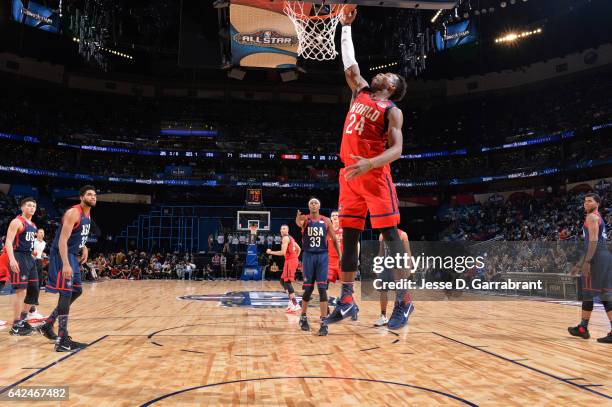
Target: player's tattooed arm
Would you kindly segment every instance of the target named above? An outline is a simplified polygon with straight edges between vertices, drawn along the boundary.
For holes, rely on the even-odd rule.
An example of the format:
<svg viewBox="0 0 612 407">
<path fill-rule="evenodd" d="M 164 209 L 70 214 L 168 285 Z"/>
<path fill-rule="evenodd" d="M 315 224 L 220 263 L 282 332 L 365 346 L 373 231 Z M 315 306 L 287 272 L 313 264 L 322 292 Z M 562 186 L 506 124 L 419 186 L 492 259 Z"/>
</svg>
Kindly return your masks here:
<svg viewBox="0 0 612 407">
<path fill-rule="evenodd" d="M 589 241 L 587 250 L 581 267 L 581 271 L 583 276 L 588 276 L 590 272 L 590 268 L 593 257 L 597 248 L 598 241 L 599 217 L 594 214 L 588 214 L 586 221 L 589 234 Z"/>
</svg>

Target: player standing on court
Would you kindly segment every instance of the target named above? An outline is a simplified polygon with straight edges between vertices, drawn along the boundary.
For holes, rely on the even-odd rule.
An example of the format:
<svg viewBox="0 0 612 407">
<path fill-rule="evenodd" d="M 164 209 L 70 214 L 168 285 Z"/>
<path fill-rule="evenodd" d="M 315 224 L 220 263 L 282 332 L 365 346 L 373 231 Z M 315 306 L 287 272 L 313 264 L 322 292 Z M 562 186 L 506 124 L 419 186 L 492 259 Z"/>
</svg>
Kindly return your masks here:
<svg viewBox="0 0 612 407">
<path fill-rule="evenodd" d="M 328 254 L 329 258 L 328 273 L 328 282 L 333 283 L 341 279 L 340 272 L 340 258 L 338 254 L 332 247 L 331 236 L 328 236 Z M 332 225 L 333 230 L 331 231 L 335 234 L 340 246 L 340 254 L 342 250 L 342 229 L 339 222 L 339 215 L 338 211 L 334 211 L 330 214 L 330 218 Z"/>
<path fill-rule="evenodd" d="M 388 324 L 387 313 L 388 297 L 387 293 L 390 289 L 384 288 L 380 290 L 379 298 L 381 313 L 380 317 L 374 324 L 374 326 L 380 327 Z M 404 250 L 410 256 L 412 256 L 408 237 L 407 233 L 400 229 L 397 229 L 397 233 L 399 234 Z M 389 256 L 390 252 L 389 247 L 385 244 L 382 233 L 379 237 L 380 244 L 378 256 Z M 392 269 L 385 268 L 381 277 L 384 282 L 393 282 L 395 277 Z"/>
<path fill-rule="evenodd" d="M 56 338 L 55 351 L 60 352 L 68 352 L 84 348 L 86 344 L 73 341 L 68 334 L 68 318 L 71 305 L 82 293 L 80 266 L 86 262 L 88 257 L 88 250 L 86 246 L 91 226 L 90 210 L 97 202 L 96 192 L 94 186 L 86 185 L 79 190 L 80 204 L 73 206 L 66 211 L 61 222 L 61 226 L 57 232 L 51 246 L 48 275 L 47 292 L 59 293 L 58 305 L 45 322 L 39 329 L 44 336 L 50 339 Z M 53 331 L 53 326 L 56 319 L 59 323 L 58 336 Z"/>
<path fill-rule="evenodd" d="M 356 19 L 356 9 L 340 17 L 342 26 L 341 47 L 346 80 L 352 91 L 352 102 L 344 124 L 340 156 L 345 167 L 340 171 L 339 180 L 340 194 L 339 198 L 340 224 L 343 230 L 342 283 L 340 302 L 327 319 L 327 323 L 334 323 L 350 316 L 354 318 L 358 310 L 353 297 L 353 287 L 358 264 L 358 243 L 369 211 L 372 227 L 379 230 L 385 241 L 399 243 L 400 239 L 396 229 L 400 218 L 396 192 L 391 176 L 390 163 L 401 157 L 403 140 L 402 130 L 403 118 L 402 112 L 392 101 L 401 101 L 406 91 L 406 82 L 401 76 L 393 73 L 377 74 L 369 85 L 361 75 L 355 56 L 351 35 L 351 23 Z M 407 290 L 397 290 L 394 309 L 388 324 L 389 329 L 399 329 L 407 324 L 409 315 L 414 309 Z M 392 244 L 393 249 L 397 250 L 396 245 Z"/>
<path fill-rule="evenodd" d="M 37 228 L 32 219 L 37 207 L 36 201 L 29 197 L 23 199 L 20 204 L 22 213 L 10 222 L 8 229 L 4 249 L 0 258 L 0 268 L 9 269 L 10 281 L 15 291 L 15 295 L 13 299 L 13 326 L 9 332 L 11 335 L 26 336 L 32 334 L 32 328 L 26 320 L 29 309 L 37 302 L 39 289 L 38 275 L 34 258 L 32 254 Z"/>
<path fill-rule="evenodd" d="M 302 331 L 310 331 L 307 316 L 308 305 L 316 283 L 319 294 L 321 323 L 318 335 L 323 336 L 327 335 L 328 329 L 325 319 L 328 309 L 327 285 L 328 281 L 328 237 L 330 237 L 335 250 L 340 254 L 340 248 L 330 220 L 320 214 L 320 201 L 316 198 L 311 198 L 308 203 L 310 215 L 304 215 L 298 210 L 296 217 L 296 224 L 301 228 L 303 236 L 303 255 L 302 259 L 304 282 L 304 292 L 302 298 L 302 312 L 299 323 Z"/>
<path fill-rule="evenodd" d="M 280 256 L 284 256 L 285 258 L 283 270 L 280 281 L 282 288 L 288 293 L 289 301 L 286 311 L 288 313 L 297 313 L 302 309 L 298 304 L 292 284 L 295 280 L 295 275 L 299 261 L 299 257 L 301 250 L 300 246 L 295 241 L 289 234 L 289 229 L 288 225 L 282 225 L 280 229 L 282 238 L 281 243 L 281 250 L 275 251 L 268 249 L 266 251 L 267 255 Z"/>
<path fill-rule="evenodd" d="M 589 339 L 590 335 L 588 329 L 589 320 L 594 307 L 594 297 L 599 296 L 609 319 L 611 329 L 607 336 L 596 339 L 601 343 L 612 343 L 612 256 L 608 249 L 606 242 L 606 230 L 605 223 L 598 209 L 601 202 L 599 195 L 593 193 L 585 194 L 584 205 L 586 217 L 583 227 L 583 234 L 585 242 L 585 255 L 581 264 L 575 266 L 571 274 L 575 274 L 581 270 L 582 298 L 582 308 L 581 323 L 577 326 L 568 328 L 568 332 L 573 336 Z"/>
</svg>

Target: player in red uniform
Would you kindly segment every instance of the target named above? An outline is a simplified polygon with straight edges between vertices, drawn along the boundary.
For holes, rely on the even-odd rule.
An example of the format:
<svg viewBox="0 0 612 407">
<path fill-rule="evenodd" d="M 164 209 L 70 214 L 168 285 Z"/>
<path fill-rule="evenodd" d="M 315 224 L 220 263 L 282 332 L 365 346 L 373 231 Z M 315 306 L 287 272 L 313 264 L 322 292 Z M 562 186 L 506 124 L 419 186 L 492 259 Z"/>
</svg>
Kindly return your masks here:
<svg viewBox="0 0 612 407">
<path fill-rule="evenodd" d="M 358 242 L 369 211 L 372 226 L 382 233 L 385 241 L 400 242 L 396 228 L 399 221 L 398 200 L 391 176 L 390 163 L 401 157 L 403 138 L 402 132 L 403 118 L 401 110 L 392 101 L 400 101 L 406 93 L 406 82 L 401 76 L 393 73 L 377 74 L 369 85 L 361 75 L 355 58 L 351 35 L 351 24 L 356 16 L 356 10 L 341 16 L 342 31 L 341 46 L 346 79 L 352 91 L 351 105 L 345 121 L 340 153 L 340 157 L 345 167 L 340 172 L 339 180 L 340 194 L 339 198 L 340 224 L 343 230 L 342 281 L 341 300 L 327 320 L 330 324 L 351 316 L 354 320 L 358 309 L 353 300 L 353 286 L 358 264 Z M 389 329 L 397 329 L 406 325 L 413 308 L 407 290 L 398 290 L 393 314 L 388 323 Z"/>
<path fill-rule="evenodd" d="M 330 236 L 328 239 L 328 256 L 329 260 L 328 267 L 328 283 L 334 283 L 341 279 L 340 272 L 340 258 L 336 251 L 333 247 Z M 342 229 L 339 222 L 339 215 L 338 211 L 333 211 L 330 216 L 333 228 L 332 233 L 334 233 L 340 245 L 340 249 L 342 252 Z"/>
<path fill-rule="evenodd" d="M 286 224 L 281 226 L 280 230 L 282 238 L 281 245 L 281 249 L 277 251 L 272 251 L 271 249 L 267 249 L 266 253 L 269 255 L 285 257 L 283 271 L 280 282 L 284 290 L 289 294 L 289 302 L 285 312 L 290 313 L 297 313 L 302 310 L 297 301 L 292 283 L 295 279 L 295 276 L 299 261 L 299 257 L 301 250 L 300 246 L 297 243 L 289 234 L 289 228 Z"/>
</svg>

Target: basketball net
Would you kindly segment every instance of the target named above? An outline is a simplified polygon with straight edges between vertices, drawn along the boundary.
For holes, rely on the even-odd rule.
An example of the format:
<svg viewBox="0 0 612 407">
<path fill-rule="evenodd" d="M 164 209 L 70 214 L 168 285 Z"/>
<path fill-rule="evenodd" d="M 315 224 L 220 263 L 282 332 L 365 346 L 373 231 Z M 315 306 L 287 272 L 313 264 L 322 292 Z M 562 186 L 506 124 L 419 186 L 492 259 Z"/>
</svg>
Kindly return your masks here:
<svg viewBox="0 0 612 407">
<path fill-rule="evenodd" d="M 306 3 L 302 1 L 288 1 L 284 1 L 284 11 L 293 23 L 295 27 L 299 43 L 297 53 L 301 58 L 322 61 L 335 59 L 338 54 L 335 48 L 334 36 L 344 5 L 326 5 L 322 1 L 320 5 L 316 4 Z"/>
</svg>

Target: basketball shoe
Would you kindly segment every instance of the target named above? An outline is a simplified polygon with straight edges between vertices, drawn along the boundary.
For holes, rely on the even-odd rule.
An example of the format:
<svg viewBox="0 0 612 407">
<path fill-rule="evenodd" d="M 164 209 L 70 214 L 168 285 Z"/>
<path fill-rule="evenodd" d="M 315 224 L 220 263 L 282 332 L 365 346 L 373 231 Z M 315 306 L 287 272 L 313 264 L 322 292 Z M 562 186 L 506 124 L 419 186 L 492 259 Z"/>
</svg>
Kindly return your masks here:
<svg viewBox="0 0 612 407">
<path fill-rule="evenodd" d="M 588 329 L 580 325 L 579 325 L 575 327 L 568 327 L 568 331 L 570 335 L 580 337 L 583 339 L 589 339 L 590 335 Z"/>
<path fill-rule="evenodd" d="M 57 340 L 58 335 L 54 332 L 52 323 L 46 322 L 35 328 L 36 330 L 48 339 L 51 340 Z"/>
<path fill-rule="evenodd" d="M 402 328 L 407 325 L 410 314 L 414 311 L 414 307 L 411 301 L 405 304 L 403 301 L 396 301 L 391 318 L 389 318 L 387 326 L 388 328 L 393 330 Z"/>
<path fill-rule="evenodd" d="M 305 315 L 301 315 L 299 322 L 299 325 L 302 331 L 310 331 L 309 322 L 308 324 L 307 316 Z"/>
<path fill-rule="evenodd" d="M 610 331 L 607 336 L 600 338 L 597 339 L 597 342 L 602 343 L 612 343 L 612 331 Z"/>
<path fill-rule="evenodd" d="M 79 350 L 87 347 L 87 344 L 77 342 L 72 340 L 71 336 L 67 336 L 63 337 L 58 337 L 55 344 L 55 352 L 71 352 Z"/>
<path fill-rule="evenodd" d="M 381 314 L 380 318 L 376 321 L 375 320 L 374 326 L 379 327 L 383 326 L 388 324 L 389 320 L 385 317 L 387 316 Z"/>
</svg>

